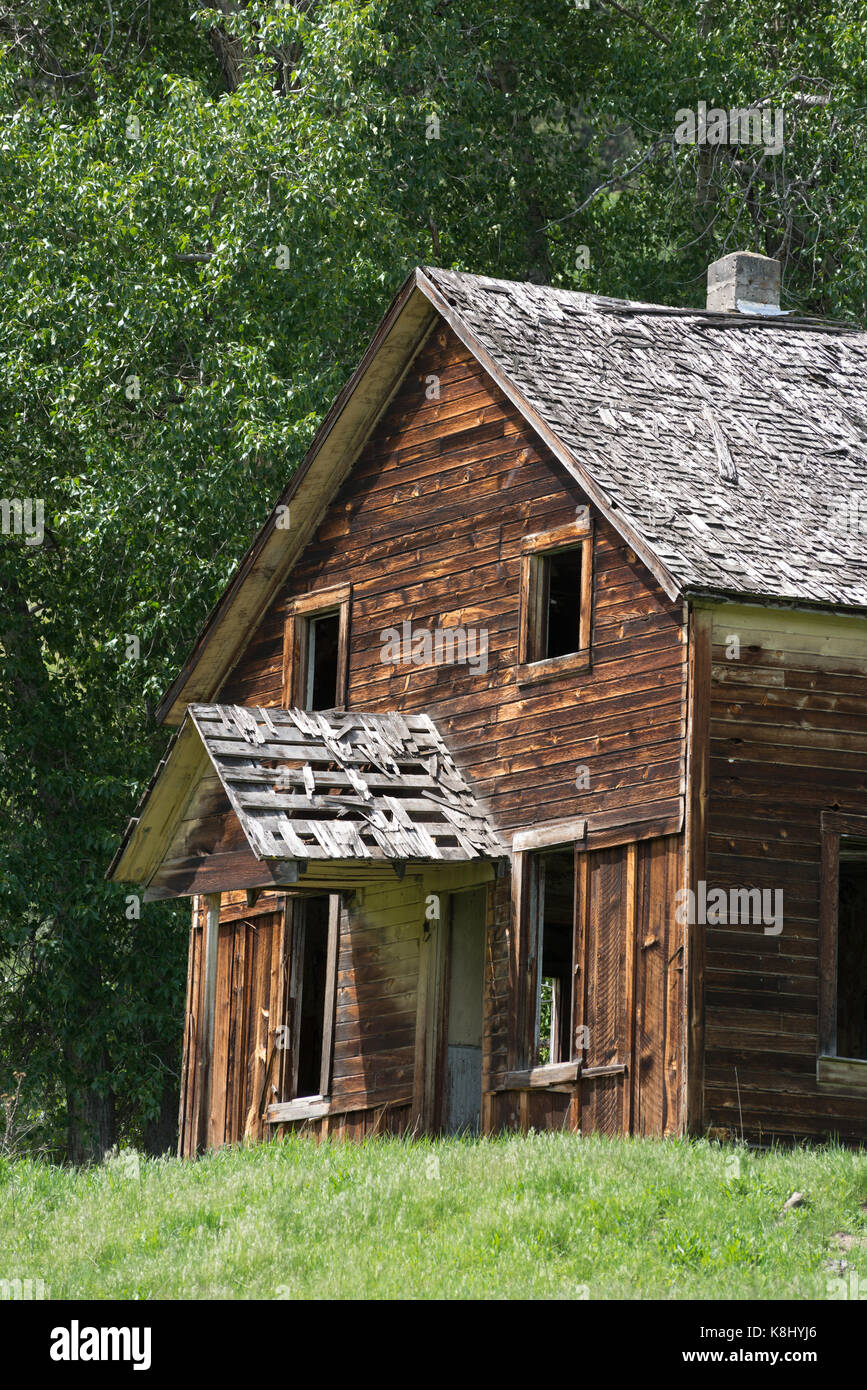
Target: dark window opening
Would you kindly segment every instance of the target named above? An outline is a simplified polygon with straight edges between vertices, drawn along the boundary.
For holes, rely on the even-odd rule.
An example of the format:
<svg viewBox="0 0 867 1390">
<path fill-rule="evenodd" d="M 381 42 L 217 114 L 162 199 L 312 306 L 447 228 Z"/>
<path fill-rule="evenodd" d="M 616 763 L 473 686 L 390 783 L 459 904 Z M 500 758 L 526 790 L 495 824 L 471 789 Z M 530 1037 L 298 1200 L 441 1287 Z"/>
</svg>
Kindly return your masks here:
<svg viewBox="0 0 867 1390">
<path fill-rule="evenodd" d="M 335 612 L 309 618 L 307 626 L 306 695 L 305 706 L 306 710 L 328 710 L 337 706 L 338 656 L 340 629 L 340 612 Z"/>
<path fill-rule="evenodd" d="M 297 1074 L 295 1093 L 299 1097 L 321 1094 L 326 1001 L 328 981 L 329 897 L 306 898 L 296 910 L 298 920 L 296 929 L 300 934 L 299 947 L 296 957 L 300 997 L 295 996 L 298 1015 L 296 1038 Z"/>
<path fill-rule="evenodd" d="M 839 879 L 837 962 L 837 1055 L 842 1058 L 867 1059 L 867 858 L 859 856 L 858 860 L 846 861 L 841 856 Z"/>
<path fill-rule="evenodd" d="M 581 576 L 582 548 L 577 547 L 537 558 L 540 568 L 539 579 L 538 628 L 533 645 L 533 660 L 551 659 L 578 652 L 581 645 Z"/>
<path fill-rule="evenodd" d="M 569 1061 L 572 1056 L 571 1036 L 572 1020 L 574 920 L 574 853 L 572 847 L 539 853 L 533 856 L 534 872 L 532 880 L 538 963 L 536 1001 L 536 1040 L 532 1065 L 543 1065 Z"/>
</svg>

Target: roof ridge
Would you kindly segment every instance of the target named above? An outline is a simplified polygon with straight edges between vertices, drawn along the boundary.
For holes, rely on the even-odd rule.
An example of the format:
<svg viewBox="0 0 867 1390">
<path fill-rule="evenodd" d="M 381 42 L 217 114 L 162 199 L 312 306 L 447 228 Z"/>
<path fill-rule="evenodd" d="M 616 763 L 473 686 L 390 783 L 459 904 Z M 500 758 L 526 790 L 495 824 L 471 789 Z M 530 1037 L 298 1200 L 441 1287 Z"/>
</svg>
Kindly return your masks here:
<svg viewBox="0 0 867 1390">
<path fill-rule="evenodd" d="M 801 330 L 851 333 L 867 333 L 867 326 L 855 321 L 836 319 L 787 311 L 774 314 L 727 312 L 699 307 L 660 304 L 527 281 L 512 280 L 439 267 L 423 266 L 422 273 L 435 279 L 453 277 L 501 293 L 513 288 L 543 296 L 547 294 L 579 301 L 579 304 L 562 306 L 573 311 L 586 305 L 592 310 L 612 315 L 685 318 L 694 320 L 702 327 L 752 327 L 792 328 Z"/>
</svg>

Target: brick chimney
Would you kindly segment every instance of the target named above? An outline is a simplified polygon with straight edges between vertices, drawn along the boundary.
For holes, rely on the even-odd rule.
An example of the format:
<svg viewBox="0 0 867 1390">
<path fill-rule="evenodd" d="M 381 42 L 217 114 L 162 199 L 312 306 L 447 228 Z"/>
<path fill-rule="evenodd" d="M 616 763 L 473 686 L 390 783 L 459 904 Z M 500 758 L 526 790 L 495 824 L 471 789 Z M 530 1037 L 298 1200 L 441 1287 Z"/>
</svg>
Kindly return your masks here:
<svg viewBox="0 0 867 1390">
<path fill-rule="evenodd" d="M 781 267 L 778 260 L 754 253 L 739 251 L 731 253 L 712 263 L 707 270 L 707 309 L 715 311 L 773 315 L 782 313 L 780 306 Z"/>
</svg>

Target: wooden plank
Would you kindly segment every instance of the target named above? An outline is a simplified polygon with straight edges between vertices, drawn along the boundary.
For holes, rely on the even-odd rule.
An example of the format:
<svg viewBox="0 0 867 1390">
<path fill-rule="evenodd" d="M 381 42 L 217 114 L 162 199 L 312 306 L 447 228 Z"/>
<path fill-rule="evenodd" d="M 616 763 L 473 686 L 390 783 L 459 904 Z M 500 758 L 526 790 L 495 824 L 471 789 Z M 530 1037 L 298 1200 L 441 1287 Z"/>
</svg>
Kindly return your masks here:
<svg viewBox="0 0 867 1390">
<path fill-rule="evenodd" d="M 181 1082 L 179 1094 L 178 1136 L 177 1157 L 187 1157 L 186 1146 L 187 1132 L 191 1111 L 191 1095 L 192 1087 L 191 1068 L 195 1069 L 195 1062 L 192 1055 L 193 1049 L 193 991 L 196 921 L 198 909 L 198 899 L 193 899 L 191 906 L 191 923 L 188 948 L 188 964 L 185 997 L 184 1032 L 183 1036 Z"/>
<path fill-rule="evenodd" d="M 282 894 L 265 893 L 251 906 L 241 902 L 227 903 L 228 894 L 223 895 L 223 904 L 221 910 L 221 923 L 224 924 L 238 920 L 251 921 L 261 916 L 267 916 L 281 910 L 284 899 Z"/>
<path fill-rule="evenodd" d="M 285 913 L 281 911 L 272 916 L 269 930 L 270 940 L 270 985 L 268 1005 L 268 1031 L 267 1038 L 268 1056 L 262 1097 L 257 1098 L 256 1125 L 258 1138 L 263 1137 L 265 1108 L 267 1104 L 282 1100 L 282 1066 L 284 1051 L 281 1045 L 285 1035 L 281 1030 L 285 1024 L 285 962 L 284 949 Z"/>
<path fill-rule="evenodd" d="M 510 1012 L 507 1034 L 507 1056 L 512 1070 L 527 1063 L 525 1040 L 527 1008 L 524 959 L 525 955 L 526 913 L 529 900 L 529 862 L 525 853 L 515 851 L 512 856 L 512 890 L 510 908 L 510 921 L 508 969 L 508 997 L 514 1003 Z"/>
<path fill-rule="evenodd" d="M 231 1141 L 229 1102 L 231 1076 L 230 1036 L 232 1019 L 230 1005 L 231 987 L 235 969 L 236 933 L 235 928 L 220 926 L 219 936 L 213 1046 L 210 1073 L 208 1148 L 217 1148 Z"/>
<path fill-rule="evenodd" d="M 594 624 L 594 569 L 595 547 L 593 543 L 593 533 L 592 522 L 588 522 L 589 528 L 589 535 L 582 545 L 581 566 L 580 630 L 579 635 L 580 649 L 592 655 L 592 643 Z M 598 623 L 596 629 L 597 639 L 600 635 Z"/>
<path fill-rule="evenodd" d="M 288 605 L 283 610 L 285 614 L 283 629 L 283 637 L 281 667 L 281 698 L 280 703 L 283 708 L 290 708 L 298 702 L 297 692 L 300 688 L 300 643 L 299 626 L 296 622 L 294 606 Z M 261 677 L 257 685 L 261 689 Z"/>
<path fill-rule="evenodd" d="M 359 1093 L 344 1101 L 338 1101 L 321 1098 L 309 1098 L 268 1106 L 267 1123 L 275 1125 L 292 1120 L 309 1120 L 326 1116 L 346 1116 L 369 1112 L 374 1113 L 385 1109 L 412 1105 L 412 1095 L 401 1095 L 385 1100 L 374 1098 L 365 1098 Z"/>
<path fill-rule="evenodd" d="M 637 872 L 638 845 L 634 841 L 626 847 L 626 890 L 623 905 L 622 927 L 624 938 L 624 1017 L 625 1031 L 623 1051 L 627 1059 L 630 1073 L 634 1073 L 636 1044 L 635 1030 L 637 929 L 638 925 Z M 625 1092 L 623 1110 L 624 1133 L 633 1133 L 633 1110 L 634 1088 L 630 1085 Z"/>
<path fill-rule="evenodd" d="M 521 549 L 523 553 L 536 553 L 550 551 L 557 547 L 569 546 L 571 543 L 582 540 L 592 533 L 592 523 L 589 507 L 584 509 L 584 515 L 558 526 L 526 536 L 521 540 Z"/>
<path fill-rule="evenodd" d="M 320 1091 L 321 1095 L 330 1095 L 332 1056 L 334 1045 L 334 1021 L 337 978 L 337 961 L 340 931 L 340 899 L 338 894 L 331 894 L 329 898 L 329 909 L 325 999 L 324 1004 L 322 1056 L 321 1064 Z"/>
<path fill-rule="evenodd" d="M 220 894 L 209 894 L 206 899 L 202 1009 L 199 1050 L 198 1109 L 196 1151 L 202 1152 L 208 1147 L 211 1105 L 212 1066 L 214 1044 L 219 933 Z"/>
<path fill-rule="evenodd" d="M 817 1062 L 817 1078 L 818 1084 L 867 1091 L 867 1060 L 842 1058 L 832 1055 L 820 1055 Z"/>
<path fill-rule="evenodd" d="M 867 814 L 861 815 L 824 810 L 821 814 L 821 824 L 823 831 L 833 832 L 839 836 L 843 835 L 867 840 Z M 867 727 L 864 734 L 867 735 Z"/>
<path fill-rule="evenodd" d="M 435 986 L 434 973 L 434 960 L 436 953 L 436 923 L 425 914 L 424 925 L 421 930 L 418 947 L 417 997 L 416 1005 L 413 1078 L 413 1125 L 423 1132 L 428 1126 L 428 1100 L 430 1088 L 428 1082 L 428 1052 L 433 1040 L 430 1036 L 431 1019 L 430 996 Z"/>
<path fill-rule="evenodd" d="M 574 1061 L 562 1063 L 541 1065 L 527 1069 L 507 1073 L 499 1089 L 536 1089 L 559 1085 L 576 1080 L 580 1071 L 580 1063 Z"/>
<path fill-rule="evenodd" d="M 568 819 L 566 820 L 539 825 L 531 829 L 514 833 L 512 837 L 512 850 L 518 852 L 528 851 L 558 845 L 563 845 L 584 839 L 587 825 L 586 819 Z"/>
<path fill-rule="evenodd" d="M 709 790 L 709 719 L 710 715 L 712 614 L 707 610 L 693 608 L 689 613 L 689 674 L 687 756 L 686 852 L 684 889 L 696 892 L 698 883 L 706 877 L 707 810 Z M 684 925 L 684 947 L 687 976 L 688 1023 L 685 1077 L 685 1116 L 688 1132 L 702 1134 L 704 1125 L 703 1074 L 705 1043 L 704 980 L 706 952 L 705 929 L 702 925 Z"/>
<path fill-rule="evenodd" d="M 820 1054 L 835 1055 L 837 1050 L 837 956 L 839 858 L 841 837 L 838 830 L 823 830 L 821 837 L 821 856 L 819 922 L 818 1014 L 818 1049 Z"/>
<path fill-rule="evenodd" d="M 664 1016 L 662 1098 L 662 1132 L 665 1136 L 682 1134 L 684 1126 L 683 1112 L 685 1061 L 685 1039 L 684 946 L 683 933 L 670 909 L 672 899 L 683 880 L 684 838 L 673 837 L 660 842 L 658 858 L 662 861 L 657 870 L 659 886 L 655 887 L 652 873 L 656 857 L 651 862 L 651 905 L 658 914 L 659 961 L 654 959 L 653 970 L 664 975 Z"/>
<path fill-rule="evenodd" d="M 588 958 L 590 937 L 589 926 L 590 916 L 590 855 L 576 845 L 575 858 L 574 921 L 573 1013 L 573 1055 L 583 1065 L 587 1056 L 586 1036 L 587 1018 L 587 993 L 589 974 Z"/>
<path fill-rule="evenodd" d="M 234 947 L 231 980 L 225 1003 L 228 1039 L 226 1097 L 226 1143 L 235 1143 L 241 1139 L 244 1129 L 244 1089 L 243 1085 L 247 1045 L 248 993 L 247 954 L 248 939 L 255 929 L 246 922 L 226 924 L 221 908 L 221 929 L 234 937 Z"/>
</svg>

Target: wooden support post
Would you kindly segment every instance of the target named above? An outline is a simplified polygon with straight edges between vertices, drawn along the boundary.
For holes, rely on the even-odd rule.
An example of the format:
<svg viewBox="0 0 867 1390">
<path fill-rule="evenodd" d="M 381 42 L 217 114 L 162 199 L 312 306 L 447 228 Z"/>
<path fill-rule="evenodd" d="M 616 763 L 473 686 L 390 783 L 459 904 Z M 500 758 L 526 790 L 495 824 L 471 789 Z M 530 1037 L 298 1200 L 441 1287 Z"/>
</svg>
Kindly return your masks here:
<svg viewBox="0 0 867 1390">
<path fill-rule="evenodd" d="M 818 1028 L 818 1056 L 834 1056 L 837 1050 L 837 960 L 840 836 L 839 831 L 826 829 L 823 824 L 821 836 L 819 951 Z"/>
<path fill-rule="evenodd" d="M 493 1111 L 494 1097 L 492 1093 L 483 1091 L 482 1102 L 481 1127 L 481 1133 L 484 1138 L 493 1134 Z"/>
<path fill-rule="evenodd" d="M 507 1064 L 509 1069 L 514 1070 L 529 1064 L 529 1058 L 524 1056 L 525 1018 L 527 1009 L 524 961 L 525 954 L 524 937 L 526 928 L 525 907 L 527 854 L 514 850 L 512 857 L 510 912 L 510 935 L 508 995 L 514 1006 L 509 1012 L 507 1043 Z"/>
<path fill-rule="evenodd" d="M 339 894 L 334 893 L 329 895 L 329 910 L 326 979 L 323 1026 L 320 1084 L 320 1094 L 324 1096 L 330 1095 L 334 1034 L 334 1026 L 340 931 L 341 907 Z M 327 1122 L 324 1131 L 327 1133 Z"/>
<path fill-rule="evenodd" d="M 221 894 L 215 893 L 206 896 L 206 910 L 204 952 L 204 983 L 202 997 L 202 1013 L 199 1052 L 199 1104 L 196 1152 L 204 1152 L 208 1147 L 212 1084 L 212 1066 L 215 1028 L 217 971 Z"/>
<path fill-rule="evenodd" d="M 411 1128 L 418 1133 L 425 1133 L 430 1126 L 430 1105 L 429 1064 L 431 1051 L 435 1050 L 436 1040 L 430 1033 L 435 1013 L 431 1006 L 431 997 L 435 992 L 435 972 L 434 967 L 437 951 L 437 939 L 438 919 L 431 921 L 426 918 L 420 930 L 416 1018 L 414 1048 L 413 1093 Z"/>
<path fill-rule="evenodd" d="M 199 907 L 198 894 L 192 897 L 191 925 L 188 949 L 188 963 L 185 1010 L 182 1069 L 179 1102 L 177 1157 L 187 1157 L 190 1140 L 188 1125 L 192 1128 L 196 1118 L 191 1113 L 190 1097 L 194 1092 L 194 1079 L 191 1075 L 191 1058 L 195 1056 L 192 1025 L 195 1006 L 193 991 L 195 975 L 194 966 L 195 937 Z"/>
<path fill-rule="evenodd" d="M 696 609 L 689 614 L 687 769 L 685 887 L 696 892 L 706 873 L 707 809 L 709 785 L 709 746 L 713 615 L 709 610 Z M 683 925 L 686 973 L 685 1008 L 686 1012 L 685 1129 L 692 1134 L 702 1134 L 704 1121 L 704 1049 L 705 1045 L 704 984 L 706 926 L 697 923 Z"/>
<path fill-rule="evenodd" d="M 520 1132 L 525 1135 L 529 1129 L 529 1098 L 530 1094 L 528 1090 L 522 1090 L 519 1094 L 519 1118 Z"/>
<path fill-rule="evenodd" d="M 635 1116 L 634 1111 L 635 1091 L 637 1083 L 639 1047 L 637 1042 L 635 1013 L 636 1004 L 637 904 L 637 869 L 638 847 L 635 841 L 626 847 L 626 889 L 624 909 L 625 955 L 625 1019 L 626 1035 L 623 1054 L 627 1060 L 627 1074 L 624 1080 L 623 1115 L 623 1129 L 626 1134 L 632 1133 Z"/>
</svg>

